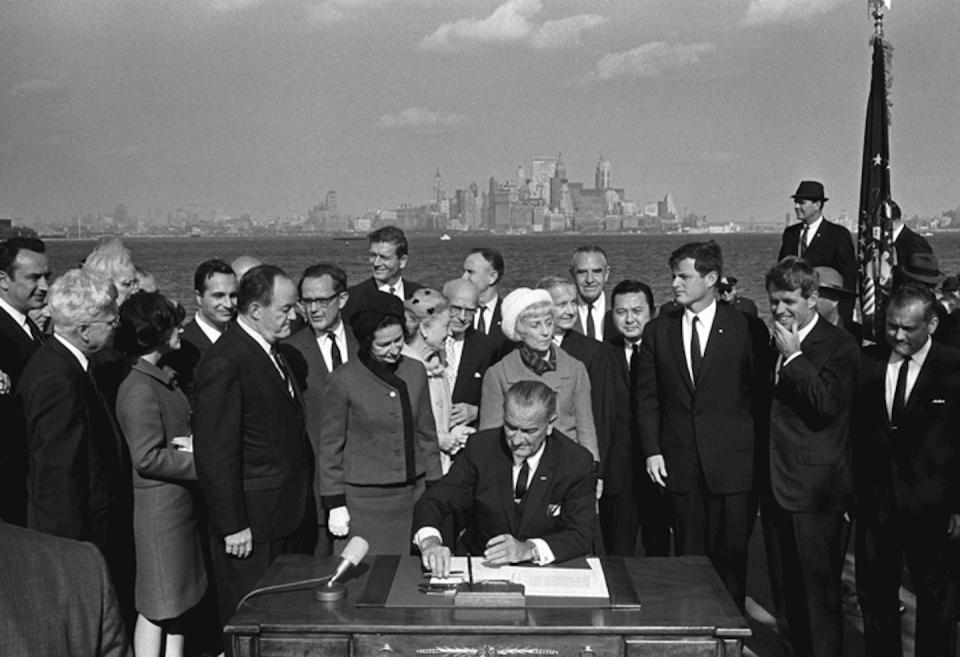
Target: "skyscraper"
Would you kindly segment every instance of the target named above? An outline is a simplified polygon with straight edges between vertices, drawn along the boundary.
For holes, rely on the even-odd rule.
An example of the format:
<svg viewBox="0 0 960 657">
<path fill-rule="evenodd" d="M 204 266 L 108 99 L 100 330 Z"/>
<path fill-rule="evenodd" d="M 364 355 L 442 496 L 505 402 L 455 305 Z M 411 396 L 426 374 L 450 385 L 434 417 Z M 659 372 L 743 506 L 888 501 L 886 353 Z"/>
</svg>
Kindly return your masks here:
<svg viewBox="0 0 960 657">
<path fill-rule="evenodd" d="M 596 168 L 595 177 L 595 188 L 598 190 L 605 190 L 611 187 L 611 166 L 609 161 L 608 161 L 601 155 Z"/>
</svg>

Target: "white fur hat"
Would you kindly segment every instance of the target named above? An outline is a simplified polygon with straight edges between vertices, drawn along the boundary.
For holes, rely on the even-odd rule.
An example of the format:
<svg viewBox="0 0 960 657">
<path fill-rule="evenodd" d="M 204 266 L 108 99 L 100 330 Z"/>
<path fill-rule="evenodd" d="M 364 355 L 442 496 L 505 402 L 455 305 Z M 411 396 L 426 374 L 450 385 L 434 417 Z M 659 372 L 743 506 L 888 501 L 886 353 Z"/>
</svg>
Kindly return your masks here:
<svg viewBox="0 0 960 657">
<path fill-rule="evenodd" d="M 501 308 L 502 321 L 501 328 L 505 336 L 510 340 L 515 342 L 519 340 L 516 333 L 516 323 L 519 316 L 523 311 L 531 306 L 541 302 L 553 303 L 550 293 L 546 290 L 521 287 L 510 292 L 503 300 Z"/>
</svg>

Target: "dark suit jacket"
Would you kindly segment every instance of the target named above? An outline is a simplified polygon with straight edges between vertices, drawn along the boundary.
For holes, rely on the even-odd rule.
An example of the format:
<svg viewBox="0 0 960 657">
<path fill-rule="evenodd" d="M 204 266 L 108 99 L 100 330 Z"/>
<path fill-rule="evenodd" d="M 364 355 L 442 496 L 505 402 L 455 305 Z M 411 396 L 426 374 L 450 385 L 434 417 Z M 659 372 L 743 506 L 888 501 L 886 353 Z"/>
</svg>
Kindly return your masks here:
<svg viewBox="0 0 960 657">
<path fill-rule="evenodd" d="M 812 267 L 821 266 L 832 267 L 841 274 L 846 288 L 850 290 L 857 290 L 857 264 L 851 233 L 845 228 L 824 218 L 806 250 L 804 258 Z M 802 222 L 791 225 L 784 230 L 778 261 L 789 255 L 797 255 L 802 227 Z"/>
<path fill-rule="evenodd" d="M 908 226 L 904 226 L 894 243 L 894 245 L 897 255 L 897 263 L 902 266 L 909 264 L 910 256 L 916 253 L 933 253 L 932 248 L 926 238 L 912 230 Z"/>
<path fill-rule="evenodd" d="M 57 338 L 50 338 L 33 356 L 23 371 L 16 394 L 23 409 L 26 423 L 29 459 L 28 489 L 29 493 L 28 526 L 46 533 L 73 539 L 91 541 L 102 550 L 109 560 L 121 532 L 129 532 L 132 541 L 131 518 L 127 517 L 132 499 L 129 458 L 105 401 L 74 355 Z"/>
<path fill-rule="evenodd" d="M 682 342 L 682 311 L 654 319 L 645 326 L 641 347 L 636 405 L 644 458 L 661 453 L 665 460 L 668 491 L 680 493 L 687 492 L 697 484 L 698 469 L 702 471 L 709 490 L 717 495 L 751 491 L 753 480 L 753 452 L 758 420 L 762 422 L 763 398 L 766 379 L 765 369 L 768 334 L 762 322 L 730 307 L 718 304 L 696 387 L 690 379 Z"/>
<path fill-rule="evenodd" d="M 200 361 L 214 344 L 199 327 L 194 319 L 185 325 L 181 337 L 181 348 L 164 356 L 160 362 L 161 367 L 165 365 L 170 367 L 176 372 L 179 386 L 189 398 L 192 394 L 195 382 L 197 368 Z"/>
<path fill-rule="evenodd" d="M 413 524 L 414 529 L 426 526 L 440 528 L 447 517 L 455 511 L 466 511 L 470 519 L 461 539 L 469 555 L 482 555 L 488 539 L 508 532 L 519 540 L 538 538 L 545 540 L 558 562 L 589 554 L 596 520 L 592 455 L 555 429 L 546 439 L 545 449 L 519 512 L 513 500 L 512 457 L 507 448 L 501 428 L 478 432 L 471 436 L 464 450 L 458 454 L 449 472 L 420 498 L 414 509 Z"/>
<path fill-rule="evenodd" d="M 483 376 L 488 368 L 499 359 L 498 354 L 499 346 L 495 339 L 478 331 L 469 330 L 465 338 L 456 380 L 452 393 L 452 402 L 473 404 L 479 407 L 481 395 Z"/>
<path fill-rule="evenodd" d="M 26 486 L 27 458 L 26 437 L 22 411 L 16 403 L 12 394 L 0 395 L 0 417 L 4 418 L 3 437 L 0 441 L 0 519 L 22 526 L 26 526 L 27 492 Z M 15 390 L 26 363 L 39 347 L 7 313 L 0 309 L 0 371 L 4 372 L 11 378 L 11 390 Z"/>
<path fill-rule="evenodd" d="M 348 302 L 342 310 L 341 315 L 345 321 L 349 322 L 350 317 L 363 305 L 363 301 L 374 293 L 378 291 L 378 287 L 376 281 L 371 277 L 346 289 L 349 294 Z M 405 277 L 402 277 L 404 288 L 405 299 L 409 299 L 417 290 L 423 288 L 422 284 L 409 280 Z"/>
<path fill-rule="evenodd" d="M 102 555 L 93 545 L 55 537 L 0 522 L 0 654 L 27 657 L 44 657 L 54 655 L 81 655 L 95 657 L 132 657 L 132 652 L 113 588 Z"/>
<path fill-rule="evenodd" d="M 498 294 L 498 299 L 495 305 L 492 319 L 488 321 L 489 331 L 486 335 L 495 345 L 500 358 L 513 349 L 514 345 L 511 341 L 507 339 L 502 330 L 502 308 L 503 296 Z"/>
<path fill-rule="evenodd" d="M 229 535 L 250 526 L 255 543 L 273 541 L 292 535 L 304 520 L 308 502 L 310 466 L 302 403 L 294 380 L 295 398 L 291 397 L 286 385 L 269 356 L 235 321 L 208 352 L 197 371 L 192 422 L 197 473 L 206 500 L 209 517 L 218 536 Z"/>
<path fill-rule="evenodd" d="M 774 386 L 770 422 L 769 476 L 773 494 L 778 504 L 788 511 L 821 513 L 841 511 L 846 508 L 852 493 L 852 470 L 850 446 L 850 424 L 859 363 L 859 347 L 849 333 L 820 318 L 801 344 L 801 354 L 780 369 L 779 382 Z M 778 352 L 770 359 L 775 363 Z"/>
<path fill-rule="evenodd" d="M 611 395 L 615 408 L 614 425 L 603 461 L 604 495 L 622 494 L 634 491 L 634 477 L 646 477 L 639 437 L 639 431 L 633 406 L 634 402 L 631 396 L 631 387 L 629 365 L 624 354 L 624 338 L 615 332 L 606 343 L 611 347 L 610 364 L 614 379 L 614 385 Z"/>
<path fill-rule="evenodd" d="M 586 369 L 591 386 L 591 402 L 597 438 L 602 472 L 607 460 L 615 424 L 616 406 L 615 388 L 616 382 L 614 367 L 612 361 L 614 354 L 607 343 L 601 342 L 572 330 L 566 332 L 561 343 L 561 348 L 582 363 Z"/>
<path fill-rule="evenodd" d="M 306 429 L 313 452 L 315 463 L 320 451 L 321 417 L 328 403 L 324 394 L 324 386 L 330 373 L 320 351 L 315 332 L 309 325 L 286 339 L 278 348 L 285 357 L 302 393 L 306 423 Z M 344 323 L 347 348 L 347 362 L 356 359 L 358 346 L 352 330 Z M 319 520 L 324 517 L 320 503 L 320 492 L 319 473 L 317 469 L 313 478 L 313 492 Z"/>
<path fill-rule="evenodd" d="M 958 460 L 957 431 L 960 421 L 960 351 L 933 342 L 904 410 L 904 416 L 898 429 L 891 426 L 884 395 L 885 374 L 890 351 L 885 345 L 874 345 L 864 350 L 854 416 L 854 452 L 858 503 L 869 509 L 879 501 L 889 499 L 889 489 L 893 489 L 897 507 L 914 512 L 934 510 L 960 514 L 960 464 Z"/>
</svg>

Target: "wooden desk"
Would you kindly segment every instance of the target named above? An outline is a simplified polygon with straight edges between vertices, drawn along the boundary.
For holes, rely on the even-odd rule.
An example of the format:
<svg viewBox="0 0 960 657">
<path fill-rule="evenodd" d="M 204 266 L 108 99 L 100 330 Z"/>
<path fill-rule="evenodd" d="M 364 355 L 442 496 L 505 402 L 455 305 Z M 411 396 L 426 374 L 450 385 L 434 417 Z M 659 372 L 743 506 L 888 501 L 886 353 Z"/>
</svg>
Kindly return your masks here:
<svg viewBox="0 0 960 657">
<path fill-rule="evenodd" d="M 557 608 L 495 609 L 431 608 L 402 609 L 353 606 L 365 586 L 366 572 L 348 582 L 348 599 L 335 603 L 315 602 L 311 589 L 267 594 L 244 603 L 225 628 L 227 654 L 236 657 L 571 657 L 645 657 L 654 655 L 719 657 L 740 656 L 744 640 L 751 632 L 705 557 L 627 559 L 627 567 L 641 603 L 641 608 Z M 269 585 L 319 577 L 331 572 L 339 559 L 288 555 L 279 558 L 260 584 Z"/>
</svg>

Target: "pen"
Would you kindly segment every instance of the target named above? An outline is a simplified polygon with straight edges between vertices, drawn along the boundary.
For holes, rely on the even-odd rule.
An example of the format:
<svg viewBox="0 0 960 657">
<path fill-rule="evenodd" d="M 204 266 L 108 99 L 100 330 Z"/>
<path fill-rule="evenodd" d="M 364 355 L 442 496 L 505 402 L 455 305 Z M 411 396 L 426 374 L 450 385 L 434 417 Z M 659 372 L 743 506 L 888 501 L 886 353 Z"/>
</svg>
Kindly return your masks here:
<svg viewBox="0 0 960 657">
<path fill-rule="evenodd" d="M 424 572 L 424 577 L 430 578 L 433 577 L 441 577 L 435 574 L 431 571 Z M 463 575 L 465 571 L 459 570 L 452 570 L 448 575 Z"/>
<path fill-rule="evenodd" d="M 468 576 L 468 581 L 471 586 L 473 583 L 472 557 L 467 555 Z"/>
</svg>

